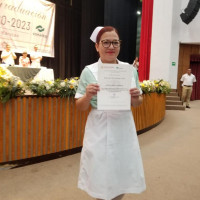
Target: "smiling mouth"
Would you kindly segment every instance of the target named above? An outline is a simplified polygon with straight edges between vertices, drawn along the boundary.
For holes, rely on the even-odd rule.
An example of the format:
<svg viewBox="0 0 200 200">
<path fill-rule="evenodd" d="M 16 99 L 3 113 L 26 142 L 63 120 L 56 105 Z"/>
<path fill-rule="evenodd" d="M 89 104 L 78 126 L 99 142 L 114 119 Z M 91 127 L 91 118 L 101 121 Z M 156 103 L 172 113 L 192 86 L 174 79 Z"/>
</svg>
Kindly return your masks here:
<svg viewBox="0 0 200 200">
<path fill-rule="evenodd" d="M 110 54 L 114 53 L 116 52 L 114 52 L 108 51 L 110 52 L 106 52 Z"/>
</svg>

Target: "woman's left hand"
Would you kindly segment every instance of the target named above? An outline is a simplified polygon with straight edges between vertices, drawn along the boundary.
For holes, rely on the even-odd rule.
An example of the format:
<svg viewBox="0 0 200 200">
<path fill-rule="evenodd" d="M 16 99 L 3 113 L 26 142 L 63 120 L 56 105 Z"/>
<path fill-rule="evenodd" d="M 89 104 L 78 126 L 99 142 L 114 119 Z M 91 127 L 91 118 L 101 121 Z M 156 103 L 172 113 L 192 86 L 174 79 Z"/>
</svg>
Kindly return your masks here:
<svg viewBox="0 0 200 200">
<path fill-rule="evenodd" d="M 132 88 L 131 87 L 130 92 L 131 97 L 136 98 L 134 97 L 139 97 L 140 95 L 140 90 L 137 88 Z"/>
<path fill-rule="evenodd" d="M 132 88 L 130 89 L 131 101 L 131 105 L 135 107 L 141 104 L 143 99 L 140 93 L 140 90 L 137 88 Z"/>
</svg>

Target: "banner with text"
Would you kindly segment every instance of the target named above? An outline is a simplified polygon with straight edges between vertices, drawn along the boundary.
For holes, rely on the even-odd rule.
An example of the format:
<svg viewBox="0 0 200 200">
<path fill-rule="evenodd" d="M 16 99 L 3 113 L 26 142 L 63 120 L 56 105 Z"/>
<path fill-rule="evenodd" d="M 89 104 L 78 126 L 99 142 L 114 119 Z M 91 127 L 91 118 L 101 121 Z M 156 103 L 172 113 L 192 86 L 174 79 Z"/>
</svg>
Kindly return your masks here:
<svg viewBox="0 0 200 200">
<path fill-rule="evenodd" d="M 13 52 L 21 53 L 24 51 L 28 51 L 29 54 L 34 49 L 34 45 L 38 45 L 38 49 L 42 54 L 44 56 L 50 57 L 54 57 L 54 38 L 55 16 L 55 4 L 45 0 L 0 0 L 0 49 L 1 51 L 5 49 L 6 44 L 9 44 Z"/>
</svg>

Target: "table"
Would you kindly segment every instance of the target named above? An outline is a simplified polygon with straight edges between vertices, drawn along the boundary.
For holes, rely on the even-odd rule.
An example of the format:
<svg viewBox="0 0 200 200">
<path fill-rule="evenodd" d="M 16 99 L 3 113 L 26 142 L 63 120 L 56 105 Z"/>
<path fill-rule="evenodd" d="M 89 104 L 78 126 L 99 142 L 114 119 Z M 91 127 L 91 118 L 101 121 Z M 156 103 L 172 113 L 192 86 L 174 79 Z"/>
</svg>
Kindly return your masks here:
<svg viewBox="0 0 200 200">
<path fill-rule="evenodd" d="M 18 77 L 24 82 L 30 81 L 29 80 L 34 78 L 36 75 L 41 69 L 39 68 L 20 67 L 12 66 L 8 66 L 7 68 L 13 75 Z"/>
<path fill-rule="evenodd" d="M 38 80 L 43 81 L 43 80 L 50 81 L 54 81 L 54 73 L 53 69 L 48 68 L 44 67 L 39 68 L 41 69 L 36 75 L 34 78 L 34 80 Z"/>
<path fill-rule="evenodd" d="M 15 65 L 17 66 L 8 66 L 7 69 L 15 76 L 17 76 L 24 82 L 30 81 L 31 79 L 41 81 L 45 80 L 49 81 L 53 81 L 54 79 L 54 73 L 53 69 L 49 69 L 45 67 L 36 68 L 30 67 L 23 67 L 19 66 Z"/>
</svg>

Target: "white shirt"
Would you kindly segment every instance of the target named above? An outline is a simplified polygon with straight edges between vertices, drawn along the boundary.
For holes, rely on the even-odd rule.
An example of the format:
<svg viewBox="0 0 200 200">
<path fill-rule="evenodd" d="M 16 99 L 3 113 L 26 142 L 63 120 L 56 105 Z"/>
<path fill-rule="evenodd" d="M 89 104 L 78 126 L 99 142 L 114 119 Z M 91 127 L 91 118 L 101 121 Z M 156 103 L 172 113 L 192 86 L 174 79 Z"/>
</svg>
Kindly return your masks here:
<svg viewBox="0 0 200 200">
<path fill-rule="evenodd" d="M 16 56 L 14 52 L 10 51 L 8 51 L 4 50 L 1 55 L 2 60 L 2 62 L 4 62 L 6 64 L 10 65 L 14 65 L 15 64 L 13 56 L 14 58 Z M 2 57 L 6 57 L 4 56 L 9 56 L 6 58 L 2 58 Z"/>
<path fill-rule="evenodd" d="M 182 86 L 186 85 L 187 86 L 193 86 L 193 83 L 196 82 L 196 79 L 194 75 L 192 74 L 188 75 L 187 73 L 183 75 L 180 80 L 184 82 L 183 83 Z"/>
<path fill-rule="evenodd" d="M 31 60 L 32 62 L 31 66 L 34 67 L 40 67 L 41 66 L 40 63 L 40 59 L 42 58 L 42 54 L 39 52 L 35 52 L 35 51 L 31 53 L 30 56 L 32 58 L 37 58 L 33 60 Z"/>
</svg>

